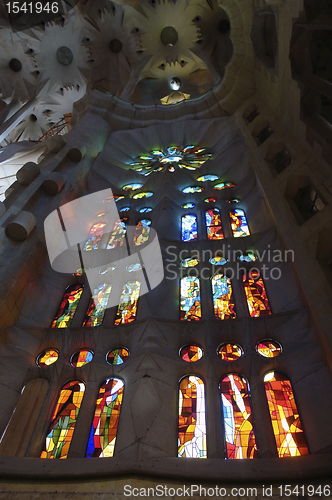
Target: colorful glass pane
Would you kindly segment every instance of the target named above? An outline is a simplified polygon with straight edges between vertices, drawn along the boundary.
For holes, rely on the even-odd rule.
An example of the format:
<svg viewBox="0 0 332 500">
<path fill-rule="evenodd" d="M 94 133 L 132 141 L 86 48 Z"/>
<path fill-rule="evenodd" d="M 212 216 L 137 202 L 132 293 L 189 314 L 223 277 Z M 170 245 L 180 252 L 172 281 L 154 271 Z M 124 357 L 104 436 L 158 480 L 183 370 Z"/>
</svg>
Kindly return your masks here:
<svg viewBox="0 0 332 500">
<path fill-rule="evenodd" d="M 204 202 L 207 203 L 215 203 L 216 201 L 216 199 L 214 198 L 210 198 L 212 197 L 204 199 Z"/>
<path fill-rule="evenodd" d="M 85 387 L 84 382 L 77 380 L 72 380 L 64 385 L 60 392 L 51 420 L 50 426 L 46 438 L 43 451 L 42 452 L 40 458 L 59 458 L 63 459 L 67 458 L 77 419 L 83 398 Z"/>
<path fill-rule="evenodd" d="M 141 270 L 143 268 L 142 264 L 138 263 L 134 263 L 136 264 L 131 264 L 126 267 L 126 270 L 129 272 L 135 272 Z"/>
<path fill-rule="evenodd" d="M 235 187 L 237 186 L 233 183 L 219 183 L 215 185 L 214 184 L 214 189 L 222 190 Z"/>
<path fill-rule="evenodd" d="M 79 277 L 84 275 L 85 271 L 85 269 L 80 268 L 76 270 L 73 274 L 73 276 Z"/>
<path fill-rule="evenodd" d="M 238 259 L 239 260 L 243 262 L 253 262 L 257 260 L 257 258 L 252 252 L 248 252 L 239 256 Z"/>
<path fill-rule="evenodd" d="M 147 213 L 153 210 L 152 209 L 151 207 L 145 207 L 143 208 L 142 208 L 138 211 L 141 213 Z"/>
<path fill-rule="evenodd" d="M 235 209 L 235 210 L 229 212 L 229 213 L 233 235 L 235 237 L 242 237 L 249 236 L 250 234 L 245 214 L 243 210 L 239 209 Z"/>
<path fill-rule="evenodd" d="M 59 354 L 58 350 L 52 349 L 47 349 L 38 355 L 36 363 L 37 362 L 38 367 L 46 367 L 54 363 L 58 360 Z"/>
<path fill-rule="evenodd" d="M 65 328 L 69 327 L 71 323 L 75 313 L 80 299 L 83 291 L 83 285 L 73 285 L 68 287 L 64 295 L 57 313 L 52 323 L 51 328 Z"/>
<path fill-rule="evenodd" d="M 87 349 L 83 349 L 78 351 L 73 354 L 70 361 L 73 366 L 77 368 L 79 368 L 91 362 L 94 356 L 93 352 Z"/>
<path fill-rule="evenodd" d="M 124 188 L 122 188 L 124 191 L 135 190 L 139 189 L 144 185 L 140 183 L 135 183 L 133 184 L 129 184 L 122 187 Z"/>
<path fill-rule="evenodd" d="M 88 251 L 98 249 L 98 247 L 103 235 L 104 228 L 106 225 L 106 223 L 97 223 L 92 226 L 90 230 L 90 234 L 89 238 L 86 242 L 83 249 L 84 251 Z"/>
<path fill-rule="evenodd" d="M 205 189 L 202 187 L 197 187 L 199 186 L 194 187 L 190 187 L 190 186 L 183 189 L 182 190 L 183 193 L 188 194 L 198 193 L 203 191 Z"/>
<path fill-rule="evenodd" d="M 129 351 L 125 348 L 118 348 L 109 352 L 107 356 L 107 362 L 112 365 L 120 365 L 127 361 L 129 356 Z"/>
<path fill-rule="evenodd" d="M 222 257 L 217 256 L 208 260 L 213 265 L 225 265 L 227 263 L 227 259 L 226 259 Z"/>
<path fill-rule="evenodd" d="M 273 371 L 266 374 L 264 378 L 265 388 L 272 424 L 276 442 L 279 457 L 285 457 L 307 455 L 308 451 L 304 434 L 290 381 L 282 374 Z"/>
<path fill-rule="evenodd" d="M 121 380 L 115 378 L 111 378 L 105 380 L 100 387 L 98 396 L 96 402 L 95 411 L 89 439 L 86 454 L 86 458 L 97 457 L 113 457 L 120 414 L 123 397 L 124 385 Z"/>
<path fill-rule="evenodd" d="M 232 199 L 227 200 L 227 202 L 231 204 L 232 203 L 236 203 L 234 204 L 240 203 L 240 199 L 234 198 Z"/>
<path fill-rule="evenodd" d="M 195 204 L 193 203 L 189 203 L 182 205 L 182 208 L 186 209 L 190 209 L 195 207 Z"/>
<path fill-rule="evenodd" d="M 128 219 L 127 218 L 123 218 L 115 222 L 112 234 L 111 234 L 107 247 L 107 249 L 114 249 L 114 248 L 123 246 L 126 232 L 126 225 L 128 221 Z"/>
<path fill-rule="evenodd" d="M 119 208 L 119 212 L 126 212 L 130 210 L 130 207 L 126 206 L 128 207 L 124 207 L 120 209 Z"/>
<path fill-rule="evenodd" d="M 256 344 L 256 350 L 261 356 L 269 358 L 273 358 L 278 356 L 282 351 L 281 345 L 277 342 L 269 339 L 265 339 Z"/>
<path fill-rule="evenodd" d="M 114 200 L 116 203 L 121 200 L 125 198 L 123 195 L 115 195 L 108 197 L 104 199 L 104 202 L 112 202 Z"/>
<path fill-rule="evenodd" d="M 258 317 L 272 314 L 268 299 L 263 280 L 257 271 L 252 270 L 247 276 L 243 275 L 244 290 L 246 295 L 249 312 L 251 317 Z"/>
<path fill-rule="evenodd" d="M 182 216 L 182 241 L 184 242 L 193 240 L 197 239 L 197 219 L 196 215 L 188 214 L 184 216 Z"/>
<path fill-rule="evenodd" d="M 197 178 L 196 180 L 199 182 L 201 182 L 214 181 L 218 179 L 218 176 L 209 174 L 208 175 L 204 175 Z"/>
<path fill-rule="evenodd" d="M 179 388 L 179 424 L 178 447 L 178 456 L 189 458 L 207 458 L 206 431 L 205 397 L 204 382 L 199 377 L 191 375 L 186 377 L 181 380 Z"/>
<path fill-rule="evenodd" d="M 94 291 L 93 296 L 91 297 L 86 313 L 82 326 L 83 327 L 94 327 L 99 326 L 102 324 L 107 306 L 112 287 L 112 285 L 106 284 L 102 284 L 95 288 Z"/>
<path fill-rule="evenodd" d="M 100 275 L 104 275 L 115 270 L 117 267 L 118 266 L 114 266 L 110 265 L 112 266 L 104 266 L 100 268 L 98 272 Z"/>
<path fill-rule="evenodd" d="M 152 196 L 153 196 L 153 192 L 140 192 L 142 193 L 138 193 L 133 196 L 133 199 L 139 199 L 148 198 Z"/>
<path fill-rule="evenodd" d="M 181 358 L 185 361 L 188 362 L 195 362 L 202 358 L 203 354 L 203 352 L 202 348 L 195 344 L 190 344 L 181 348 L 180 353 Z"/>
<path fill-rule="evenodd" d="M 151 223 L 151 221 L 146 219 L 142 219 L 144 220 L 139 221 L 136 227 L 134 238 L 134 245 L 137 246 L 141 245 L 147 242 L 149 238 L 150 229 Z"/>
<path fill-rule="evenodd" d="M 224 430 L 226 446 L 226 455 L 228 459 L 248 459 L 257 458 L 257 448 L 255 440 L 253 421 L 249 397 L 249 389 L 246 380 L 242 377 L 236 374 L 230 374 L 222 379 L 220 386 L 223 412 Z"/>
<path fill-rule="evenodd" d="M 141 284 L 137 280 L 132 282 L 128 282 L 124 287 L 119 304 L 115 321 L 115 325 L 129 323 L 135 320 L 137 309 L 137 304 L 139 296 L 140 288 Z"/>
<path fill-rule="evenodd" d="M 205 214 L 206 218 L 206 222 L 207 234 L 209 240 L 217 240 L 224 239 L 224 236 L 221 224 L 220 211 L 220 210 L 216 208 L 212 208 L 214 209 L 207 210 Z"/>
<path fill-rule="evenodd" d="M 235 319 L 236 317 L 235 307 L 232 290 L 232 287 L 230 279 L 219 274 L 211 278 L 212 285 L 213 301 L 215 318 L 220 320 L 229 319 Z"/>
<path fill-rule="evenodd" d="M 185 259 L 181 261 L 181 263 L 182 267 L 187 268 L 194 267 L 199 264 L 199 260 L 195 258 L 190 258 L 192 257 Z"/>
<path fill-rule="evenodd" d="M 195 320 L 199 320 L 201 317 L 201 308 L 200 289 L 200 285 L 199 278 L 195 277 L 183 277 L 180 282 L 181 295 L 180 318 L 182 320 L 190 321 Z"/>
<path fill-rule="evenodd" d="M 243 351 L 241 347 L 239 345 L 235 344 L 228 343 L 220 346 L 219 351 L 218 349 L 218 354 L 223 361 L 235 361 L 243 355 Z"/>
</svg>

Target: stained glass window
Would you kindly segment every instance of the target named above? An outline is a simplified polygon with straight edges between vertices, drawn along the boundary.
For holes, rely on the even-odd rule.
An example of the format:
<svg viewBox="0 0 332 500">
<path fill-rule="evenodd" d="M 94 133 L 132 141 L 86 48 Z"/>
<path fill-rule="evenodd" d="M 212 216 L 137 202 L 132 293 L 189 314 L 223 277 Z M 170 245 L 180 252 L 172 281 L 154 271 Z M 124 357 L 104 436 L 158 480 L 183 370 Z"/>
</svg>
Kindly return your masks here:
<svg viewBox="0 0 332 500">
<path fill-rule="evenodd" d="M 291 384 L 287 377 L 280 373 L 272 371 L 266 374 L 264 378 L 265 388 L 271 419 L 277 447 L 279 457 L 284 457 L 305 455 L 309 453 L 294 396 Z"/>
<path fill-rule="evenodd" d="M 98 396 L 96 402 L 95 411 L 89 439 L 86 454 L 86 458 L 97 457 L 113 457 L 121 408 L 123 397 L 124 385 L 121 380 L 114 378 L 110 378 L 105 380 L 100 387 Z"/>
<path fill-rule="evenodd" d="M 204 199 L 204 202 L 207 203 L 215 203 L 216 201 L 216 199 L 214 198 L 210 198 L 212 197 Z"/>
<path fill-rule="evenodd" d="M 219 183 L 215 185 L 214 184 L 214 189 L 222 190 L 235 187 L 236 185 L 232 183 Z"/>
<path fill-rule="evenodd" d="M 178 456 L 189 458 L 207 458 L 206 431 L 205 396 L 204 383 L 201 378 L 193 375 L 184 377 L 180 382 L 179 391 L 179 425 L 178 448 Z"/>
<path fill-rule="evenodd" d="M 133 196 L 133 199 L 139 199 L 148 198 L 152 196 L 153 196 L 153 192 L 140 192 L 142 193 L 138 193 Z"/>
<path fill-rule="evenodd" d="M 114 365 L 120 365 L 127 361 L 129 356 L 129 352 L 128 349 L 121 347 L 123 348 L 118 348 L 114 349 L 107 354 L 107 358 L 106 359 L 109 364 Z"/>
<path fill-rule="evenodd" d="M 130 184 L 123 186 L 122 190 L 123 189 L 125 191 L 135 190 L 139 189 L 144 185 L 140 183 L 132 183 L 134 184 Z"/>
<path fill-rule="evenodd" d="M 251 270 L 247 276 L 243 275 L 244 290 L 246 295 L 249 312 L 251 317 L 258 317 L 272 314 L 268 299 L 265 288 L 263 280 L 257 271 Z"/>
<path fill-rule="evenodd" d="M 125 198 L 123 195 L 115 195 L 108 197 L 104 199 L 104 202 L 112 202 L 114 200 L 116 203 L 121 200 Z"/>
<path fill-rule="evenodd" d="M 143 265 L 139 263 L 135 263 L 128 265 L 126 268 L 127 271 L 130 272 L 135 272 L 140 270 L 145 266 L 141 266 Z"/>
<path fill-rule="evenodd" d="M 151 221 L 146 219 L 142 219 L 144 220 L 139 221 L 136 227 L 134 238 L 134 245 L 137 246 L 141 245 L 147 242 L 149 238 L 150 229 L 151 223 Z"/>
<path fill-rule="evenodd" d="M 220 357 L 223 361 L 235 361 L 240 358 L 243 354 L 243 350 L 242 349 L 239 345 L 235 344 L 228 343 L 226 344 L 222 344 L 219 349 L 218 353 Z"/>
<path fill-rule="evenodd" d="M 214 209 L 207 210 L 205 214 L 206 218 L 206 223 L 207 235 L 209 240 L 219 240 L 224 238 L 224 236 L 222 228 L 220 214 L 220 210 L 217 208 L 212 208 Z"/>
<path fill-rule="evenodd" d="M 195 362 L 202 358 L 203 354 L 203 351 L 201 347 L 195 344 L 188 344 L 190 345 L 183 346 L 180 350 L 180 356 L 184 361 L 189 362 Z"/>
<path fill-rule="evenodd" d="M 102 284 L 95 288 L 94 291 L 93 296 L 91 297 L 86 313 L 82 326 L 83 327 L 94 327 L 98 326 L 102 324 L 105 312 L 108 302 L 112 287 L 111 285 L 107 284 Z"/>
<path fill-rule="evenodd" d="M 106 223 L 97 223 L 92 226 L 90 230 L 90 234 L 89 238 L 86 242 L 83 249 L 84 251 L 88 251 L 98 249 L 98 247 L 103 235 L 104 228 L 106 225 Z"/>
<path fill-rule="evenodd" d="M 65 328 L 69 327 L 71 323 L 75 313 L 80 299 L 83 291 L 83 285 L 72 285 L 66 289 L 66 291 L 64 295 L 57 313 L 52 323 L 52 328 Z"/>
<path fill-rule="evenodd" d="M 139 281 L 132 281 L 125 284 L 121 297 L 117 312 L 115 321 L 115 325 L 129 323 L 135 320 L 137 309 L 137 304 L 141 285 Z"/>
<path fill-rule="evenodd" d="M 182 208 L 186 209 L 190 209 L 195 207 L 195 204 L 193 203 L 189 203 L 182 205 Z"/>
<path fill-rule="evenodd" d="M 92 351 L 88 349 L 83 349 L 74 353 L 71 357 L 70 362 L 74 367 L 79 368 L 91 362 L 93 358 L 94 355 Z"/>
<path fill-rule="evenodd" d="M 243 210 L 239 209 L 235 209 L 235 210 L 229 212 L 229 213 L 231 224 L 233 235 L 235 237 L 242 237 L 249 236 L 250 234 L 245 214 Z"/>
<path fill-rule="evenodd" d="M 188 214 L 184 216 L 182 216 L 182 241 L 185 241 L 184 242 L 193 240 L 197 239 L 197 219 L 196 215 Z"/>
<path fill-rule="evenodd" d="M 208 175 L 204 175 L 197 178 L 196 180 L 200 182 L 214 181 L 218 179 L 218 176 L 209 174 Z"/>
<path fill-rule="evenodd" d="M 112 233 L 107 246 L 107 249 L 114 249 L 114 248 L 123 246 L 126 232 L 126 227 L 128 220 L 128 218 L 122 218 L 115 223 Z"/>
<path fill-rule="evenodd" d="M 229 204 L 233 203 L 235 204 L 240 203 L 240 199 L 235 198 L 231 199 L 227 200 L 227 201 Z"/>
<path fill-rule="evenodd" d="M 119 208 L 119 212 L 126 212 L 130 210 L 130 207 L 126 206 L 127 207 L 124 207 L 120 209 Z"/>
<path fill-rule="evenodd" d="M 278 356 L 282 351 L 281 345 L 277 342 L 269 339 L 265 339 L 260 341 L 260 342 L 256 344 L 256 350 L 261 356 L 269 358 L 273 358 Z"/>
<path fill-rule="evenodd" d="M 203 191 L 205 189 L 202 187 L 197 187 L 199 186 L 190 187 L 190 186 L 183 189 L 182 190 L 183 193 L 188 194 L 198 193 Z"/>
<path fill-rule="evenodd" d="M 181 261 L 181 263 L 182 267 L 187 268 L 194 267 L 198 265 L 199 264 L 199 260 L 197 258 L 193 258 L 189 257 Z"/>
<path fill-rule="evenodd" d="M 229 319 L 235 319 L 236 317 L 235 307 L 232 290 L 232 287 L 230 279 L 222 275 L 218 274 L 211 279 L 212 285 L 213 301 L 215 318 L 220 320 Z"/>
<path fill-rule="evenodd" d="M 250 252 L 246 252 L 238 257 L 238 261 L 239 260 L 243 262 L 253 262 L 257 260 L 257 257 L 253 254 L 255 253 Z"/>
<path fill-rule="evenodd" d="M 251 459 L 257 457 L 257 450 L 251 409 L 249 397 L 249 390 L 247 382 L 242 376 L 235 374 L 230 374 L 223 378 L 220 385 L 223 413 L 224 429 L 226 448 L 226 455 L 228 459 Z"/>
<path fill-rule="evenodd" d="M 58 360 L 59 355 L 59 351 L 55 349 L 46 349 L 38 355 L 36 362 L 39 367 L 46 367 L 54 363 Z"/>
<path fill-rule="evenodd" d="M 224 265 L 228 262 L 227 259 L 224 258 L 220 256 L 216 256 L 216 257 L 209 259 L 209 261 L 213 266 L 218 265 Z"/>
<path fill-rule="evenodd" d="M 141 213 L 147 213 L 153 210 L 152 209 L 151 207 L 145 207 L 143 208 L 142 208 L 138 211 Z"/>
<path fill-rule="evenodd" d="M 181 297 L 180 318 L 187 321 L 198 320 L 201 318 L 201 308 L 200 289 L 200 285 L 199 278 L 195 277 L 185 277 L 180 280 Z"/>
<path fill-rule="evenodd" d="M 46 438 L 43 450 L 41 454 L 41 458 L 67 458 L 77 419 L 81 405 L 85 388 L 85 384 L 81 381 L 77 380 L 73 380 L 66 383 L 61 390 L 51 419 L 51 423 Z"/>
</svg>

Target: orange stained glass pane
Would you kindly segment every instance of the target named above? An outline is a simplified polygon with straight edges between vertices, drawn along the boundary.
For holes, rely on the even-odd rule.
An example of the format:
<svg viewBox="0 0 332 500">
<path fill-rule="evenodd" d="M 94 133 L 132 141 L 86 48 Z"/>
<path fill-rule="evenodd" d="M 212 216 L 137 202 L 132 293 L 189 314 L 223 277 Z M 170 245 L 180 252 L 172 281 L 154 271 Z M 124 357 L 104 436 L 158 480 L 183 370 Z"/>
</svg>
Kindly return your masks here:
<svg viewBox="0 0 332 500">
<path fill-rule="evenodd" d="M 231 281 L 230 279 L 222 275 L 218 274 L 212 278 L 211 282 L 212 286 L 213 299 L 214 309 L 215 318 L 220 320 L 231 319 L 236 319 L 235 305 L 233 297 Z"/>
<path fill-rule="evenodd" d="M 102 238 L 104 229 L 106 225 L 106 223 L 97 223 L 92 226 L 90 230 L 90 234 L 89 238 L 86 242 L 83 249 L 84 251 L 88 251 L 98 249 L 99 244 Z M 100 214 L 100 216 L 104 215 L 105 214 Z"/>
<path fill-rule="evenodd" d="M 120 300 L 115 321 L 115 325 L 129 323 L 135 320 L 137 309 L 137 304 L 139 296 L 140 290 L 141 285 L 139 281 L 132 281 L 125 284 Z"/>
<path fill-rule="evenodd" d="M 85 386 L 83 382 L 78 380 L 73 380 L 65 384 L 61 390 L 52 417 L 48 433 L 47 434 L 43 450 L 41 454 L 41 458 L 67 458 L 71 441 L 84 394 Z"/>
<path fill-rule="evenodd" d="M 272 340 L 266 339 L 261 341 L 256 345 L 256 350 L 261 356 L 269 358 L 273 358 L 279 355 L 282 351 L 281 345 L 277 342 Z"/>
<path fill-rule="evenodd" d="M 187 362 L 195 362 L 202 358 L 203 354 L 203 352 L 202 348 L 195 344 L 188 344 L 190 345 L 183 346 L 180 351 L 180 355 L 183 360 Z"/>
<path fill-rule="evenodd" d="M 271 371 L 264 376 L 265 389 L 276 443 L 279 457 L 285 457 L 306 455 L 309 453 L 301 423 L 291 384 L 287 377 L 280 373 Z"/>
<path fill-rule="evenodd" d="M 52 349 L 48 349 L 44 351 L 37 357 L 37 365 L 40 367 L 45 367 L 50 365 L 54 363 L 58 360 L 59 354 L 58 350 Z"/>
<path fill-rule="evenodd" d="M 235 344 L 227 343 L 229 344 L 224 344 L 219 348 L 218 353 L 221 359 L 225 361 L 235 361 L 243 355 L 243 351 L 241 347 L 239 345 Z"/>
<path fill-rule="evenodd" d="M 257 271 L 252 270 L 247 276 L 243 275 L 244 290 L 246 295 L 249 312 L 251 317 L 259 317 L 272 314 L 270 306 L 264 284 L 263 280 Z"/>
<path fill-rule="evenodd" d="M 83 291 L 83 285 L 73 285 L 67 288 L 62 300 L 60 306 L 51 326 L 53 328 L 65 328 L 69 327 L 76 311 L 77 307 Z"/>
</svg>

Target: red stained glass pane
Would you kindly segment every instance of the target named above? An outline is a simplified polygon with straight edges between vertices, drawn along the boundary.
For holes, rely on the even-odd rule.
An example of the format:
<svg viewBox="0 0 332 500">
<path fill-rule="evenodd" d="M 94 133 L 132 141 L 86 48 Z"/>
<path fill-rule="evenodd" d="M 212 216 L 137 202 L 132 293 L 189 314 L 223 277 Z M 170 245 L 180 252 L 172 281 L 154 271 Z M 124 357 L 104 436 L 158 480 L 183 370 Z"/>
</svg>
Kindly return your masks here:
<svg viewBox="0 0 332 500">
<path fill-rule="evenodd" d="M 292 388 L 290 381 L 282 374 L 277 372 L 268 372 L 264 378 L 265 388 L 271 419 L 277 447 L 279 457 L 285 457 L 306 455 L 309 453 L 301 423 Z"/>
<path fill-rule="evenodd" d="M 64 295 L 57 313 L 52 323 L 52 328 L 65 328 L 69 327 L 76 311 L 77 307 L 83 291 L 83 285 L 73 285 L 68 287 Z"/>
<path fill-rule="evenodd" d="M 195 362 L 202 358 L 203 354 L 203 352 L 202 348 L 195 344 L 190 344 L 181 348 L 180 353 L 181 358 L 185 361 L 188 362 Z"/>
<path fill-rule="evenodd" d="M 52 349 L 48 349 L 44 351 L 37 357 L 37 365 L 40 367 L 46 367 L 54 363 L 58 360 L 59 354 L 58 350 Z"/>
<path fill-rule="evenodd" d="M 80 350 L 73 354 L 70 361 L 73 366 L 79 368 L 91 362 L 93 358 L 93 352 L 87 349 L 82 349 L 84 350 Z"/>
<path fill-rule="evenodd" d="M 124 348 L 118 348 L 109 352 L 107 356 L 107 362 L 112 365 L 120 365 L 127 361 L 129 356 L 129 352 L 128 349 Z"/>
<path fill-rule="evenodd" d="M 277 342 L 272 340 L 266 339 L 261 341 L 256 345 L 256 350 L 261 356 L 269 358 L 273 358 L 279 355 L 282 351 L 281 345 Z"/>
<path fill-rule="evenodd" d="M 268 299 L 263 280 L 257 271 L 251 271 L 247 276 L 243 275 L 244 290 L 246 295 L 249 312 L 251 317 L 259 317 L 272 314 Z"/>
<path fill-rule="evenodd" d="M 206 211 L 206 221 L 207 235 L 209 240 L 215 240 L 224 239 L 224 236 L 221 223 L 220 213 L 219 209 L 215 208 Z"/>
<path fill-rule="evenodd" d="M 240 358 L 243 354 L 242 348 L 238 345 L 237 344 L 233 344 L 227 343 L 229 344 L 223 344 L 219 349 L 218 353 L 221 359 L 225 361 L 235 361 Z"/>
</svg>

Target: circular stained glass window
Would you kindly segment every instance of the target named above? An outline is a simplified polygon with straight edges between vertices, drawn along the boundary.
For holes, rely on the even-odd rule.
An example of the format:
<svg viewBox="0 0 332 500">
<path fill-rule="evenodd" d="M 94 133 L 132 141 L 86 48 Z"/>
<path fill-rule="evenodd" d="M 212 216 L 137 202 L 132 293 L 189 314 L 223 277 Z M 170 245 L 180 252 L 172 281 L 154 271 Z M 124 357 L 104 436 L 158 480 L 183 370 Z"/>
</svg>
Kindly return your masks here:
<svg viewBox="0 0 332 500">
<path fill-rule="evenodd" d="M 87 349 L 83 349 L 78 351 L 73 354 L 70 360 L 71 365 L 77 368 L 79 368 L 91 362 L 93 358 L 94 354 L 93 352 Z"/>
<path fill-rule="evenodd" d="M 197 345 L 195 344 L 190 344 L 183 346 L 180 350 L 179 354 L 182 359 L 187 362 L 195 362 L 202 358 L 203 354 L 203 349 Z"/>
<path fill-rule="evenodd" d="M 240 346 L 236 344 L 227 343 L 221 345 L 218 350 L 218 354 L 222 360 L 227 361 L 235 361 L 243 355 L 243 351 L 241 347 Z"/>
<path fill-rule="evenodd" d="M 282 352 L 282 348 L 280 344 L 277 342 L 269 339 L 266 339 L 262 340 L 256 344 L 256 349 L 257 353 L 264 357 L 271 358 L 273 358 L 277 356 Z"/>
<path fill-rule="evenodd" d="M 106 359 L 109 364 L 114 365 L 119 365 L 123 364 L 127 360 L 129 356 L 129 350 L 125 348 L 121 347 L 113 350 L 108 353 Z"/>
<path fill-rule="evenodd" d="M 36 362 L 39 367 L 46 367 L 54 363 L 58 360 L 59 355 L 59 351 L 55 349 L 46 349 L 38 355 Z"/>
</svg>

